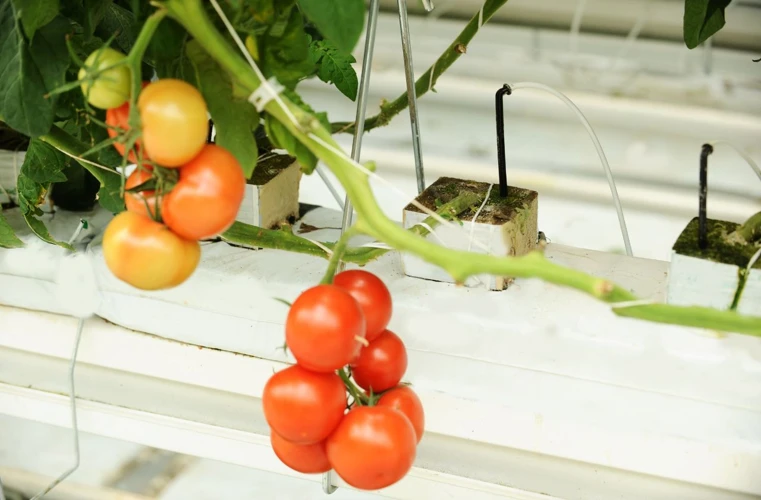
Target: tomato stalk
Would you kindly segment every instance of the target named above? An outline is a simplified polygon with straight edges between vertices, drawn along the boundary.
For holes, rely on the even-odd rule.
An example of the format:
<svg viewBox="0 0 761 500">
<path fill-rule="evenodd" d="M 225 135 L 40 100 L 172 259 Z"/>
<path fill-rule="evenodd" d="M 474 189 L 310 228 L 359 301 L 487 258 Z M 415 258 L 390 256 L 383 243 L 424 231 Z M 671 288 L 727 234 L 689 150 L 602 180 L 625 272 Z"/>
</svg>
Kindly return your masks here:
<svg viewBox="0 0 761 500">
<path fill-rule="evenodd" d="M 345 369 L 339 369 L 338 373 L 343 382 L 353 399 L 355 404 L 361 406 L 366 405 L 370 402 L 370 398 L 368 398 L 360 388 L 353 382 L 348 374 Z"/>
<path fill-rule="evenodd" d="M 539 278 L 558 285 L 574 288 L 609 303 L 636 301 L 636 297 L 627 290 L 609 281 L 552 263 L 538 251 L 519 257 L 496 256 L 446 249 L 425 240 L 404 230 L 384 215 L 376 201 L 365 172 L 343 152 L 327 130 L 319 125 L 319 121 L 284 97 L 266 103 L 265 111 L 280 122 L 306 147 L 328 166 L 344 187 L 358 215 L 357 229 L 401 251 L 408 251 L 445 270 L 459 282 L 463 282 L 470 276 L 482 274 L 528 278 Z M 238 83 L 247 93 L 253 93 L 263 83 L 236 48 L 232 48 L 207 17 L 199 0 L 167 0 L 160 3 Z M 656 322 L 742 333 L 761 337 L 761 317 L 744 316 L 733 312 L 701 307 L 689 307 L 661 304 L 644 305 L 623 304 L 612 309 L 615 314 Z"/>
<path fill-rule="evenodd" d="M 331 284 L 338 268 L 347 249 L 348 242 L 357 232 L 355 228 L 351 227 L 344 232 L 334 246 L 332 252 L 325 274 L 320 283 L 323 284 Z"/>
</svg>

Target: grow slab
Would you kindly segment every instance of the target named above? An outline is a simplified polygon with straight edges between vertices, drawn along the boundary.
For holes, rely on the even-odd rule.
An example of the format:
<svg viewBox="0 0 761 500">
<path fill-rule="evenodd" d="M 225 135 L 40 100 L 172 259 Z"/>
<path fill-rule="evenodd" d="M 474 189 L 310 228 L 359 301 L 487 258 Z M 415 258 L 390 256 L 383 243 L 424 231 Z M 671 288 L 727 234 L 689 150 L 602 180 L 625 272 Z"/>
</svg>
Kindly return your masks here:
<svg viewBox="0 0 761 500">
<path fill-rule="evenodd" d="M 466 480 L 470 492 L 489 487 L 498 493 L 481 498 L 511 498 L 511 488 L 555 494 L 562 499 L 581 483 L 582 498 L 593 497 L 606 487 L 620 491 L 637 476 L 643 482 L 626 493 L 631 498 L 754 498 L 761 490 L 761 429 L 761 340 L 743 335 L 728 335 L 619 318 L 607 306 L 580 293 L 532 279 L 518 279 L 509 290 L 497 292 L 405 277 L 398 254 L 390 253 L 367 267 L 386 281 L 396 302 L 390 328 L 403 338 L 410 352 L 407 379 L 419 391 L 427 412 L 429 439 L 423 441 L 415 473 L 387 495 L 393 498 L 420 498 L 420 488 Z M 267 453 L 266 429 L 258 400 L 267 377 L 290 361 L 280 348 L 287 308 L 275 299 L 292 300 L 304 289 L 318 282 L 327 265 L 323 259 L 278 251 L 245 249 L 218 242 L 204 244 L 200 268 L 184 285 L 164 292 L 144 293 L 116 281 L 106 269 L 96 240 L 90 247 L 98 299 L 86 330 L 79 359 L 78 378 L 85 430 L 257 468 L 283 472 Z M 67 426 L 65 367 L 77 321 L 57 313 L 65 312 L 55 274 L 65 251 L 37 241 L 23 229 L 18 213 L 4 212 L 29 247 L 0 253 L 0 324 L 0 411 Z M 668 263 L 549 244 L 546 253 L 552 261 L 615 280 L 641 297 L 664 300 Z M 341 219 L 338 211 L 316 208 L 307 213 L 294 231 L 317 241 L 335 241 Z M 97 237 L 110 215 L 57 213 L 47 224 L 55 236 L 68 239 L 82 216 L 91 221 L 86 238 Z M 669 495 L 651 492 L 667 483 Z M 599 474 L 620 478 L 603 484 Z M 573 468 L 600 471 L 585 476 Z M 533 476 L 526 471 L 528 463 L 535 463 Z"/>
</svg>

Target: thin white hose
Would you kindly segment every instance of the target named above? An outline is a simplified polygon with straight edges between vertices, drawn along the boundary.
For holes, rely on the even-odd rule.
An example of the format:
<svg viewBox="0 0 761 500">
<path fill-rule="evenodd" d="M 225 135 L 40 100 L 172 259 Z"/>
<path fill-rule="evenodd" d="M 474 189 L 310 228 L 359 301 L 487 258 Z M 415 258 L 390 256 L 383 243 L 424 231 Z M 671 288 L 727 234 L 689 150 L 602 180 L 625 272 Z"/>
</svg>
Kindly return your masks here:
<svg viewBox="0 0 761 500">
<path fill-rule="evenodd" d="M 726 145 L 733 149 L 747 162 L 750 167 L 758 177 L 761 181 L 761 169 L 751 157 L 743 150 L 737 146 L 730 142 L 725 140 L 717 140 L 707 143 L 713 147 L 720 144 Z"/>
<path fill-rule="evenodd" d="M 560 92 L 550 87 L 543 84 L 531 82 L 520 82 L 510 86 L 513 90 L 526 89 L 533 89 L 546 91 L 554 95 L 564 102 L 577 116 L 581 121 L 593 142 L 596 149 L 606 175 L 610 188 L 613 201 L 617 214 L 627 256 L 633 256 L 631 245 L 621 203 L 611 169 L 600 142 L 594 131 L 586 118 L 579 108 L 566 96 Z"/>
</svg>

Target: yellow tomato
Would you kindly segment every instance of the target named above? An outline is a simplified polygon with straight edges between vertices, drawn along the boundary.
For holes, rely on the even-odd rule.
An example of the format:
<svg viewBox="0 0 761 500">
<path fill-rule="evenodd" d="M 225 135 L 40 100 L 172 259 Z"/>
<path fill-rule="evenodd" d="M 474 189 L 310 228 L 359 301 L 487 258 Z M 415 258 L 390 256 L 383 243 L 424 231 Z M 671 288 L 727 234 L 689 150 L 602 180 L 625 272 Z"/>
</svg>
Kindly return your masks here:
<svg viewBox="0 0 761 500">
<path fill-rule="evenodd" d="M 142 126 L 142 144 L 147 155 L 151 160 L 164 167 L 178 167 L 188 162 L 196 156 L 206 144 L 209 124 L 206 104 L 200 92 L 193 86 L 183 81 L 175 79 L 162 79 L 148 85 L 141 93 L 138 99 L 138 105 Z"/>
<path fill-rule="evenodd" d="M 186 240 L 176 235 L 165 226 L 142 214 L 126 211 L 116 216 L 109 224 L 104 232 L 102 248 L 105 260 L 108 267 L 117 278 L 139 289 L 146 290 L 157 290 L 171 288 L 183 283 L 195 270 L 200 259 L 200 247 L 197 241 Z"/>
</svg>

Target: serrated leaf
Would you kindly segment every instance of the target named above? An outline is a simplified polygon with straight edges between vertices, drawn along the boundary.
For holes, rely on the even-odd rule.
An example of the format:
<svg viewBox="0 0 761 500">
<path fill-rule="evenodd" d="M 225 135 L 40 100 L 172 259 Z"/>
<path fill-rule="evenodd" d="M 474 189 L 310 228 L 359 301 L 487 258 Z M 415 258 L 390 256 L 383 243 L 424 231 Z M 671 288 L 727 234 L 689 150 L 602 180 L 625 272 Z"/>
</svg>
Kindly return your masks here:
<svg viewBox="0 0 761 500">
<path fill-rule="evenodd" d="M 0 247 L 5 248 L 20 248 L 24 246 L 24 243 L 16 236 L 14 231 L 0 210 Z"/>
<path fill-rule="evenodd" d="M 725 24 L 725 10 L 731 2 L 731 0 L 685 0 L 685 5 L 683 29 L 684 40 L 688 48 L 692 49 L 698 46 L 723 28 Z"/>
<path fill-rule="evenodd" d="M 65 75 L 70 63 L 68 52 L 65 43 L 65 37 L 70 28 L 69 22 L 61 16 L 56 16 L 53 20 L 37 30 L 31 43 L 25 39 L 15 19 L 11 0 L 0 0 L 0 114 L 11 127 L 31 137 L 43 135 L 49 131 L 54 119 L 54 108 L 56 99 L 45 97 L 47 93 L 65 82 Z"/>
<path fill-rule="evenodd" d="M 68 250 L 74 250 L 72 246 L 65 242 L 59 241 L 52 237 L 44 223 L 39 219 L 33 215 L 24 213 L 24 218 L 33 233 L 37 235 L 39 238 L 48 243 L 57 245 Z"/>
<path fill-rule="evenodd" d="M 232 81 L 228 76 L 197 42 L 191 40 L 186 47 L 186 52 L 194 67 L 200 90 L 206 102 L 216 129 L 216 144 L 225 148 L 233 154 L 241 165 L 246 178 L 250 178 L 256 165 L 258 157 L 258 149 L 254 135 L 259 123 L 259 115 L 255 107 L 246 100 L 235 97 Z"/>
<path fill-rule="evenodd" d="M 365 2 L 361 0 L 298 0 L 299 5 L 306 16 L 328 40 L 332 42 L 341 51 L 348 54 L 354 49 L 364 28 L 365 10 Z"/>
<path fill-rule="evenodd" d="M 60 6 L 58 0 L 13 0 L 15 10 L 20 14 L 22 26 L 28 38 L 32 39 L 37 30 L 51 21 L 58 15 Z"/>
<path fill-rule="evenodd" d="M 25 156 L 21 171 L 28 179 L 43 185 L 58 182 L 66 181 L 67 179 L 63 172 L 67 167 L 70 159 L 51 146 L 38 139 L 32 139 Z"/>
<path fill-rule="evenodd" d="M 313 62 L 317 65 L 318 69 L 317 75 L 324 83 L 332 83 L 345 95 L 353 101 L 356 99 L 358 88 L 358 77 L 352 65 L 356 60 L 353 55 L 341 53 L 331 42 L 324 40 L 319 41 L 313 41 L 310 45 L 310 52 Z"/>
<path fill-rule="evenodd" d="M 304 30 L 304 20 L 299 9 L 291 8 L 283 13 L 277 22 L 272 25 L 262 40 L 261 55 L 263 69 L 266 77 L 275 76 L 279 82 L 288 88 L 293 89 L 299 81 L 313 74 L 316 68 L 310 56 L 309 46 L 310 40 Z"/>
</svg>

